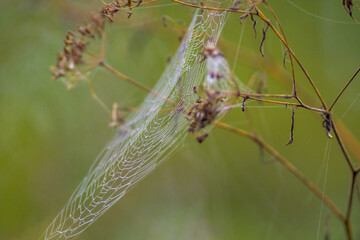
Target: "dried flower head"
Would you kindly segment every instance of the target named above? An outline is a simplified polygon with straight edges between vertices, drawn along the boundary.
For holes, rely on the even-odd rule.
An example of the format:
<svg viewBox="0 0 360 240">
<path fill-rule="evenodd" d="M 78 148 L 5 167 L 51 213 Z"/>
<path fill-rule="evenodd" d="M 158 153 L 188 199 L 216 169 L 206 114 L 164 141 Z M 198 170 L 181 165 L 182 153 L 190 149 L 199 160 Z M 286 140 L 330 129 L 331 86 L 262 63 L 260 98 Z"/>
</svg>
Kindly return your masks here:
<svg viewBox="0 0 360 240">
<path fill-rule="evenodd" d="M 68 31 L 65 37 L 64 41 L 65 45 L 62 52 L 58 53 L 57 58 L 56 66 L 52 68 L 52 73 L 55 79 L 63 77 L 69 72 L 74 71 L 76 67 L 84 62 L 83 57 L 84 53 L 87 49 L 89 44 L 89 40 L 95 38 L 96 33 L 100 36 L 104 29 L 105 23 L 104 17 L 99 13 L 94 13 L 91 17 L 89 22 L 84 25 L 77 26 L 77 32 Z"/>
<path fill-rule="evenodd" d="M 113 22 L 113 18 L 115 13 L 116 13 L 120 10 L 122 6 L 121 6 L 119 1 L 118 0 L 107 4 L 105 4 L 105 5 L 101 11 L 102 14 L 112 22 Z"/>
<path fill-rule="evenodd" d="M 186 119 L 190 122 L 190 126 L 188 131 L 194 134 L 196 138 L 200 143 L 204 141 L 204 139 L 209 135 L 206 133 L 202 135 L 197 134 L 203 129 L 214 121 L 217 116 L 221 111 L 223 107 L 222 103 L 223 99 L 221 92 L 216 90 L 204 90 L 206 96 L 205 100 L 200 97 L 197 99 L 195 104 L 191 107 L 187 115 Z M 196 87 L 194 87 L 194 93 L 197 94 Z"/>
<path fill-rule="evenodd" d="M 65 44 L 64 48 L 62 52 L 58 53 L 57 58 L 56 65 L 50 69 L 55 79 L 67 76 L 68 73 L 75 73 L 75 75 L 79 75 L 80 71 L 76 70 L 76 67 L 84 62 L 84 54 L 87 50 L 91 39 L 95 39 L 97 35 L 100 39 L 105 29 L 106 20 L 110 20 L 112 22 L 115 14 L 126 6 L 128 10 L 132 8 L 131 3 L 136 2 L 138 7 L 142 2 L 142 0 L 130 1 L 132 0 L 126 0 L 124 3 L 117 0 L 110 3 L 105 4 L 102 9 L 98 12 L 92 14 L 88 22 L 83 25 L 78 26 L 76 32 L 69 31 L 66 35 L 65 40 L 64 39 Z M 131 14 L 129 12 L 129 17 Z"/>
<path fill-rule="evenodd" d="M 128 14 L 128 17 L 129 19 L 132 14 L 131 9 L 135 6 L 136 7 L 137 7 L 144 1 L 142 0 L 126 0 L 122 1 L 116 0 L 112 2 L 105 5 L 101 11 L 102 14 L 108 19 L 112 22 L 114 21 L 114 17 L 117 12 L 124 8 L 126 9 Z M 132 7 L 132 3 L 135 3 L 135 5 L 133 6 Z"/>
</svg>

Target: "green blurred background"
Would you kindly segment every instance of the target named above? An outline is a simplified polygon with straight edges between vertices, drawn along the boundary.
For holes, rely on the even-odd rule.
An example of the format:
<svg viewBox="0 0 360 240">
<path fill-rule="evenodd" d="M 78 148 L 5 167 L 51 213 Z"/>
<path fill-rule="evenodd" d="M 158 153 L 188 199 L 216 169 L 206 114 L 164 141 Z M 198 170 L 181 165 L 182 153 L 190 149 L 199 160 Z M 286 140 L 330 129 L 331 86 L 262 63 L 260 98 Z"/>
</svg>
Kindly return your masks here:
<svg viewBox="0 0 360 240">
<path fill-rule="evenodd" d="M 49 66 L 55 64 L 56 53 L 62 48 L 65 33 L 84 21 L 90 12 L 101 8 L 101 0 L 56 1 L 26 0 L 20 1 L 0 0 L 0 239 L 38 239 L 85 175 L 97 155 L 115 133 L 108 127 L 109 117 L 90 96 L 88 86 L 84 84 L 69 92 L 61 83 L 51 81 Z M 189 135 L 176 153 L 140 183 L 77 239 L 317 239 L 319 228 L 321 240 L 324 236 L 326 215 L 330 212 L 324 207 L 320 218 L 322 203 L 281 166 L 267 156 L 261 162 L 257 144 L 217 128 L 203 144 L 199 144 Z M 291 45 L 317 84 L 326 102 L 330 103 L 360 64 L 360 27 L 352 23 L 342 6 L 340 0 L 293 1 L 316 16 L 306 14 L 284 0 L 269 0 L 281 20 Z M 295 142 L 285 148 L 289 136 L 291 111 L 280 108 L 249 108 L 248 111 L 258 132 L 320 187 L 341 209 L 345 209 L 350 173 L 336 141 L 327 138 L 321 125 L 321 118 L 300 108 L 296 113 Z M 193 10 L 186 7 L 170 5 L 161 7 L 135 10 L 129 21 L 124 13 L 109 30 L 107 61 L 121 71 L 149 86 L 153 86 L 166 66 L 166 59 L 176 51 L 179 33 L 175 29 L 162 27 L 161 20 L 164 15 L 183 21 L 184 28 L 191 19 Z M 273 78 L 270 71 L 275 69 L 265 62 L 275 62 L 281 70 L 282 59 L 281 44 L 270 30 L 265 43 L 265 61 L 258 51 L 261 36 L 256 39 L 248 21 L 236 65 L 236 74 L 246 83 L 254 72 L 266 72 L 268 91 L 274 93 L 289 93 L 292 87 Z M 146 95 L 100 69 L 93 74 L 97 94 L 110 106 L 114 100 L 125 106 L 137 106 Z M 360 116 L 359 94 L 360 84 L 356 79 L 333 111 L 356 137 L 360 136 L 359 120 Z M 240 34 L 239 15 L 230 15 L 220 43 L 232 66 Z M 343 225 L 330 213 L 329 228 L 331 239 L 345 239 Z M 249 130 L 245 115 L 238 109 L 227 117 L 226 122 Z M 355 195 L 355 203 L 352 216 L 355 239 L 360 239 L 360 218 L 359 197 Z M 297 68 L 297 83 L 314 95 L 304 77 Z M 318 18 L 323 17 L 351 23 L 342 24 Z M 325 156 L 327 143 L 330 147 L 328 162 Z M 172 3 L 170 1 L 160 0 L 156 5 Z M 316 107 L 320 106 L 318 102 L 308 102 Z M 249 102 L 249 106 L 265 106 Z M 324 189 L 324 173 L 328 173 Z M 258 20 L 258 34 L 262 25 Z"/>
</svg>

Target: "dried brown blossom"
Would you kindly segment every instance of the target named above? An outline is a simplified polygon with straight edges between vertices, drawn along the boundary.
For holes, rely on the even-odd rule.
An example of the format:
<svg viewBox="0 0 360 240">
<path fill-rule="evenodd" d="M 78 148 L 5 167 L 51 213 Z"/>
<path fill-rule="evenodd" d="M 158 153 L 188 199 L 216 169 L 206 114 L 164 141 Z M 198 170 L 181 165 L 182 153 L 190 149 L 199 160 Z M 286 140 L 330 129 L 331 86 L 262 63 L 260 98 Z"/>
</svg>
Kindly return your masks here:
<svg viewBox="0 0 360 240">
<path fill-rule="evenodd" d="M 190 126 L 188 131 L 194 134 L 196 138 L 201 144 L 208 135 L 209 134 L 198 135 L 199 132 L 214 121 L 217 116 L 221 111 L 223 99 L 221 92 L 216 90 L 204 90 L 206 97 L 205 99 L 198 98 L 196 102 L 190 109 L 187 115 L 186 119 L 190 122 Z M 194 93 L 197 93 L 195 86 L 194 88 Z"/>
<path fill-rule="evenodd" d="M 120 4 L 120 3 L 118 0 L 107 4 L 105 4 L 105 5 L 101 11 L 102 14 L 112 22 L 113 22 L 113 20 L 114 14 L 118 12 L 123 7 Z"/>
<path fill-rule="evenodd" d="M 117 0 L 110 3 L 106 4 L 105 5 L 101 11 L 102 14 L 108 19 L 112 22 L 113 22 L 114 15 L 118 12 L 123 8 L 127 8 L 127 10 L 131 10 L 133 8 L 132 3 L 133 2 L 137 3 L 136 4 L 135 7 L 137 7 L 144 1 L 142 0 L 134 0 L 136 1 L 129 0 L 121 1 Z M 132 14 L 132 12 L 131 11 L 127 11 L 129 19 Z"/>
<path fill-rule="evenodd" d="M 55 79 L 66 76 L 66 73 L 75 70 L 76 66 L 83 63 L 83 55 L 87 48 L 90 42 L 88 41 L 95 37 L 96 32 L 99 36 L 104 29 L 105 24 L 104 19 L 100 13 L 95 13 L 90 17 L 90 22 L 84 25 L 78 26 L 77 32 L 68 31 L 64 41 L 65 45 L 62 52 L 58 53 L 57 58 L 56 66 L 52 68 L 52 73 Z"/>
<path fill-rule="evenodd" d="M 107 19 L 113 21 L 114 14 L 118 12 L 121 8 L 128 7 L 128 10 L 132 8 L 131 4 L 132 2 L 131 0 L 127 0 L 123 3 L 119 3 L 121 2 L 117 0 L 110 3 L 104 5 L 104 7 L 98 12 L 92 14 L 89 20 L 86 24 L 78 26 L 76 32 L 69 31 L 66 35 L 65 40 L 64 39 L 65 44 L 64 48 L 62 52 L 58 53 L 57 58 L 56 65 L 51 69 L 53 77 L 56 79 L 66 76 L 67 73 L 75 70 L 76 66 L 84 62 L 83 56 L 86 51 L 89 44 L 89 40 L 93 39 L 97 36 L 101 37 L 104 30 Z M 139 6 L 142 2 L 142 0 L 138 0 L 134 2 Z M 131 16 L 131 12 L 128 12 L 129 16 Z M 80 72 L 76 72 L 77 74 Z"/>
</svg>

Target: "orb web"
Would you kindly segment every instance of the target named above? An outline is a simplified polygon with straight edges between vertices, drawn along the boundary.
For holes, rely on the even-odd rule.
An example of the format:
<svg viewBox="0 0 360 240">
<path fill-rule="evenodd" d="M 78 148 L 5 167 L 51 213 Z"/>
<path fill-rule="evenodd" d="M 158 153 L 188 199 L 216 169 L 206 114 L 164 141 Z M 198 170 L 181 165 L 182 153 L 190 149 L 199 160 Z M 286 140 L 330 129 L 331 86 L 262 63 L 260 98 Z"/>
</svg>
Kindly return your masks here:
<svg viewBox="0 0 360 240">
<path fill-rule="evenodd" d="M 194 86 L 198 86 L 208 78 L 206 63 L 201 61 L 202 57 L 199 53 L 204 45 L 210 40 L 216 44 L 226 20 L 227 14 L 219 12 L 197 10 L 192 20 L 185 36 L 167 68 L 153 89 L 158 95 L 149 94 L 139 108 L 138 112 L 131 113 L 123 129 L 103 150 L 93 164 L 88 173 L 75 190 L 66 204 L 61 210 L 44 233 L 41 239 L 69 239 L 79 235 L 131 189 L 137 183 L 153 170 L 179 146 L 189 127 L 189 122 L 185 119 L 186 111 L 196 100 L 198 96 L 194 93 Z M 222 90 L 230 89 L 231 87 L 226 79 L 231 77 L 227 75 L 231 72 L 225 58 L 211 64 L 218 64 L 225 79 L 218 87 Z M 238 84 L 242 86 L 239 80 L 235 77 Z"/>
</svg>

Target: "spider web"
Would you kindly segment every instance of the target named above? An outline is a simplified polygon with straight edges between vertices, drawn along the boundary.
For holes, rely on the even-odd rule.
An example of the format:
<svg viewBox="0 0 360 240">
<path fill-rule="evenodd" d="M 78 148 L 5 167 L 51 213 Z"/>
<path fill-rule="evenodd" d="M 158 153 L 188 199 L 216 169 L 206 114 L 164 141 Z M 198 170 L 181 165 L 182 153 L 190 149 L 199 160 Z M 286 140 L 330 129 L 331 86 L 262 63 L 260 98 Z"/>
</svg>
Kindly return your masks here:
<svg viewBox="0 0 360 240">
<path fill-rule="evenodd" d="M 226 20 L 226 13 L 197 10 L 188 29 L 187 33 L 167 68 L 153 90 L 158 96 L 149 94 L 140 107 L 141 111 L 130 114 L 128 121 L 119 133 L 103 150 L 91 167 L 88 173 L 73 193 L 68 201 L 49 226 L 41 239 L 69 239 L 77 236 L 81 233 L 122 197 L 138 182 L 153 170 L 179 146 L 189 127 L 189 122 L 185 119 L 186 111 L 196 100 L 193 88 L 209 78 L 208 68 L 215 65 L 224 77 L 223 81 L 217 87 L 221 90 L 230 90 L 229 80 L 229 65 L 223 57 L 214 62 L 210 58 L 205 62 L 200 61 L 202 57 L 199 53 L 204 45 L 209 41 L 216 43 Z"/>
</svg>

